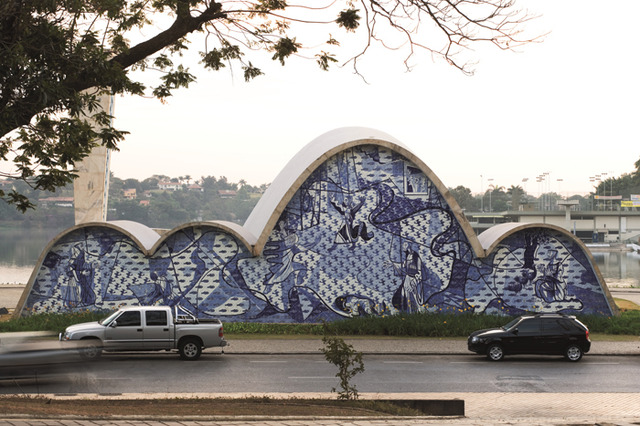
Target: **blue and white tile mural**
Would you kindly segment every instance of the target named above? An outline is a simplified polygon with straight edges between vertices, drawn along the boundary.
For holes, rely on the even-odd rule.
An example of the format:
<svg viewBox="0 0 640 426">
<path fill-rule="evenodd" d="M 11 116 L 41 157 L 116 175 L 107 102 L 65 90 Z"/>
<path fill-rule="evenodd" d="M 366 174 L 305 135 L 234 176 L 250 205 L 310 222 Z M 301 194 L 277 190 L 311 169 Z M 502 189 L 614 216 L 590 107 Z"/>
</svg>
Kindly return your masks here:
<svg viewBox="0 0 640 426">
<path fill-rule="evenodd" d="M 169 232 L 148 256 L 127 234 L 115 228 L 93 224 L 71 230 L 53 243 L 43 259 L 23 305 L 22 314 L 74 310 L 108 310 L 124 305 L 182 305 L 203 317 L 214 317 L 229 321 L 286 322 L 316 322 L 360 315 L 386 315 L 401 312 L 460 312 L 518 314 L 528 311 L 613 314 L 602 284 L 581 244 L 567 233 L 541 225 L 512 233 L 484 258 L 475 253 L 466 233 L 439 189 L 420 167 L 389 147 L 367 144 L 349 147 L 330 157 L 310 174 L 281 213 L 260 254 L 256 255 L 232 233 L 215 224 L 195 223 Z"/>
<path fill-rule="evenodd" d="M 543 227 L 535 227 L 526 229 L 508 237 L 487 257 L 478 261 L 477 276 L 468 275 L 465 284 L 465 295 L 467 303 L 477 312 L 520 314 L 527 311 L 540 312 L 565 312 L 591 314 L 611 315 L 612 311 L 596 274 L 588 257 L 580 244 L 570 235 Z"/>
</svg>

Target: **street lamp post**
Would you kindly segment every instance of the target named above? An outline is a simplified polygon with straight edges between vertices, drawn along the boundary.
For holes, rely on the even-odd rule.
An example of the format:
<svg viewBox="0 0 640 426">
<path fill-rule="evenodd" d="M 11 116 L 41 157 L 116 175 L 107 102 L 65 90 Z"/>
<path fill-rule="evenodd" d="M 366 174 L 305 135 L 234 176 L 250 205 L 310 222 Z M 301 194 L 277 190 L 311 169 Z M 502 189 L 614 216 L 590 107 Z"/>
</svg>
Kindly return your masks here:
<svg viewBox="0 0 640 426">
<path fill-rule="evenodd" d="M 489 188 L 491 188 L 491 189 L 489 193 L 489 212 L 492 212 L 492 201 L 491 203 L 492 194 L 494 186 L 493 184 L 489 184 Z M 493 178 L 489 178 L 488 181 L 489 182 L 493 181 L 494 180 Z"/>
<path fill-rule="evenodd" d="M 492 199 L 493 185 L 490 185 L 489 188 L 490 188 L 489 197 L 489 212 L 492 212 Z"/>
<path fill-rule="evenodd" d="M 539 184 L 540 195 L 541 201 L 541 210 L 546 210 L 547 206 L 549 199 L 545 192 L 547 191 L 545 184 L 548 186 L 549 184 L 549 176 L 550 172 L 545 172 L 540 175 L 536 177 L 536 180 Z M 550 204 L 549 207 L 550 210 Z"/>
<path fill-rule="evenodd" d="M 480 175 L 481 181 L 481 212 L 484 212 L 483 201 L 484 197 L 483 188 L 483 175 Z"/>
<path fill-rule="evenodd" d="M 563 180 L 564 179 L 560 178 L 558 180 L 557 178 L 558 186 L 558 190 L 561 200 L 562 198 L 562 184 Z"/>
<path fill-rule="evenodd" d="M 597 174 L 589 178 L 590 180 L 594 185 L 596 190 L 594 195 L 594 199 L 599 196 L 599 188 L 601 180 L 601 176 Z M 600 202 L 597 203 L 596 204 L 594 200 L 594 210 L 598 209 L 599 211 L 600 203 Z M 599 185 L 595 186 L 595 184 L 597 181 Z"/>
<path fill-rule="evenodd" d="M 610 181 L 610 195 L 613 197 L 613 172 L 609 172 L 610 176 L 611 176 Z M 614 210 L 613 205 L 613 198 L 611 200 L 611 208 L 612 212 Z"/>
<path fill-rule="evenodd" d="M 543 173 L 544 179 L 544 183 L 546 183 L 545 191 L 546 197 L 546 208 L 547 210 L 551 210 L 551 200 L 549 195 L 550 189 L 551 191 L 550 182 L 550 172 L 545 172 Z"/>
<path fill-rule="evenodd" d="M 603 196 L 605 197 L 604 208 L 605 212 L 607 209 L 606 190 L 606 178 L 607 174 L 608 173 L 604 172 L 600 174 L 601 178 L 601 182 L 603 183 Z"/>
</svg>

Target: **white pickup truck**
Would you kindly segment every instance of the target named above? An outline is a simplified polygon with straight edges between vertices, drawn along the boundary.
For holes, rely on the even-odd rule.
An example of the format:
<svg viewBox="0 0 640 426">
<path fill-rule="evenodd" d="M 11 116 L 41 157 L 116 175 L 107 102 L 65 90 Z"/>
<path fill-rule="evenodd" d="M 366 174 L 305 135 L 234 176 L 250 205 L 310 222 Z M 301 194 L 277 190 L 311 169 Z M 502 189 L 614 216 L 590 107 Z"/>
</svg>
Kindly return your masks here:
<svg viewBox="0 0 640 426">
<path fill-rule="evenodd" d="M 86 359 L 97 359 L 103 351 L 141 351 L 178 350 L 181 358 L 185 360 L 195 360 L 199 358 L 204 348 L 215 347 L 225 347 L 227 343 L 223 335 L 223 325 L 218 319 L 198 319 L 186 309 L 178 306 L 173 308 L 166 306 L 125 307 L 99 321 L 72 325 L 58 336 L 61 341 L 74 341 L 79 346 L 80 354 Z"/>
</svg>

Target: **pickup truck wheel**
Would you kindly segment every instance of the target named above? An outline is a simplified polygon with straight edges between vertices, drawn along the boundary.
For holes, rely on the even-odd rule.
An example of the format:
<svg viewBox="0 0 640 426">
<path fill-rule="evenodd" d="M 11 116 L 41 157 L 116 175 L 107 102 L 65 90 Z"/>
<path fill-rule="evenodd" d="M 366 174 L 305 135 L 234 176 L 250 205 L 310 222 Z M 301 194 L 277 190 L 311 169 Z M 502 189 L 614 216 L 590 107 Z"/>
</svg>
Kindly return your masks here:
<svg viewBox="0 0 640 426">
<path fill-rule="evenodd" d="M 188 360 L 190 361 L 197 360 L 200 356 L 202 352 L 202 348 L 200 343 L 197 339 L 193 338 L 188 338 L 181 341 L 179 346 L 179 350 L 180 356 L 183 360 Z"/>
<path fill-rule="evenodd" d="M 99 339 L 82 339 L 81 342 L 81 346 L 79 349 L 79 353 L 82 359 L 89 361 L 97 360 L 101 357 L 102 347 Z"/>
</svg>

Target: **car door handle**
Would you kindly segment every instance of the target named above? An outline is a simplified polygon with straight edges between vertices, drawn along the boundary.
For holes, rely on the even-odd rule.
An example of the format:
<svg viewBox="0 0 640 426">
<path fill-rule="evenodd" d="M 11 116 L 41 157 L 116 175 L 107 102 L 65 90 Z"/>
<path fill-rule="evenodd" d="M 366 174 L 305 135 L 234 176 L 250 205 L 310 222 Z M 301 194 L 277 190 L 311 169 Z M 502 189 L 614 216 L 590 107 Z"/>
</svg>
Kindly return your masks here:
<svg viewBox="0 0 640 426">
<path fill-rule="evenodd" d="M 142 329 L 137 329 L 138 332 L 142 332 L 144 330 Z"/>
<path fill-rule="evenodd" d="M 167 331 L 168 333 L 169 329 L 168 328 L 164 328 L 163 331 Z"/>
</svg>

